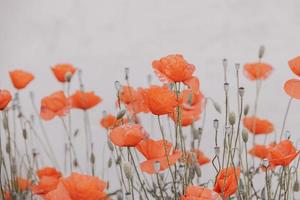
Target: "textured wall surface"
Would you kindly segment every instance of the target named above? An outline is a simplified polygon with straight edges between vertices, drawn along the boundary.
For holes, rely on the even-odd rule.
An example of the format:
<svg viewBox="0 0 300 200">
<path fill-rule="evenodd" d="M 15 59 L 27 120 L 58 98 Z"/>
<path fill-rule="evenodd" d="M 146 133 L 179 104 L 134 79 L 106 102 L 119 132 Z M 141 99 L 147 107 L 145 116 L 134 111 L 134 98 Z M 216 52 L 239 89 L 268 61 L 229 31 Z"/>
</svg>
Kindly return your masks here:
<svg viewBox="0 0 300 200">
<path fill-rule="evenodd" d="M 282 89 L 284 81 L 290 78 L 295 77 L 289 69 L 287 63 L 289 59 L 300 54 L 300 15 L 299 11 L 300 1 L 292 0 L 192 0 L 188 1 L 176 0 L 169 1 L 165 0 L 114 0 L 107 1 L 101 0 L 50 0 L 0 0 L 0 88 L 12 89 L 8 76 L 8 71 L 17 68 L 25 69 L 34 73 L 36 78 L 26 90 L 35 92 L 37 107 L 41 98 L 56 90 L 61 89 L 61 85 L 55 80 L 49 68 L 53 64 L 64 62 L 69 62 L 82 69 L 86 88 L 94 91 L 104 99 L 103 103 L 90 112 L 91 122 L 95 137 L 95 143 L 102 143 L 105 138 L 104 130 L 99 127 L 99 121 L 102 110 L 114 111 L 115 92 L 113 84 L 116 79 L 124 82 L 123 67 L 130 67 L 131 83 L 136 86 L 147 86 L 146 76 L 153 73 L 151 66 L 153 60 L 169 54 L 180 53 L 184 55 L 187 60 L 197 66 L 196 74 L 201 79 L 201 88 L 204 94 L 215 99 L 220 103 L 224 102 L 223 91 L 223 83 L 222 58 L 228 58 L 231 88 L 231 108 L 235 109 L 235 90 L 234 63 L 238 62 L 243 63 L 256 60 L 258 47 L 262 44 L 266 46 L 266 54 L 264 61 L 272 64 L 275 70 L 269 79 L 263 83 L 263 91 L 260 98 L 258 115 L 273 121 L 276 125 L 276 130 L 280 130 L 288 98 Z M 212 119 L 221 118 L 210 105 L 208 112 L 205 139 L 202 147 L 207 154 L 213 155 Z M 300 135 L 299 117 L 300 102 L 294 101 L 288 118 L 287 127 L 291 132 L 295 141 Z M 61 140 L 62 128 L 59 119 L 45 123 L 58 152 L 63 151 Z M 246 88 L 246 102 L 253 106 L 255 91 L 255 84 L 247 80 L 243 76 L 240 84 Z M 23 109 L 27 111 L 31 110 L 27 92 L 22 90 L 21 97 L 23 102 L 27 103 Z M 81 129 L 82 119 L 81 113 L 76 111 L 73 124 Z M 99 144 L 96 149 L 101 152 L 103 148 Z M 154 82 L 158 83 L 157 77 L 153 77 Z M 98 153 L 101 161 L 103 153 Z M 74 80 L 73 88 L 78 87 Z M 150 127 L 145 121 L 145 128 Z M 79 140 L 77 145 L 83 145 Z"/>
</svg>

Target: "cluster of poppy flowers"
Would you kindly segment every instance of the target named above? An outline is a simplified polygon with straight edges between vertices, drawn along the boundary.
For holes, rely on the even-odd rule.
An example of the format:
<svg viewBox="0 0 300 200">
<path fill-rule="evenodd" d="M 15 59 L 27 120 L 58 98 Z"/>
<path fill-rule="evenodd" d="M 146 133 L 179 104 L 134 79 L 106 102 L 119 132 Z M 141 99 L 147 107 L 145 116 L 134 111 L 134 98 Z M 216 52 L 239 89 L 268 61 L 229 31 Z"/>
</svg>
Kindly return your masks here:
<svg viewBox="0 0 300 200">
<path fill-rule="evenodd" d="M 181 148 L 166 139 L 162 133 L 163 138 L 159 140 L 150 139 L 151 137 L 139 122 L 138 113 L 150 113 L 157 116 L 168 116 L 176 126 L 183 127 L 190 126 L 200 119 L 205 98 L 200 89 L 200 81 L 194 74 L 196 67 L 185 60 L 182 55 L 170 55 L 157 60 L 153 61 L 152 66 L 155 73 L 163 85 L 151 85 L 146 88 L 135 88 L 128 85 L 117 88 L 118 92 L 116 106 L 120 108 L 124 106 L 128 115 L 119 117 L 112 114 L 105 114 L 100 122 L 101 126 L 108 130 L 109 140 L 118 148 L 134 148 L 146 159 L 140 163 L 140 171 L 150 174 L 157 174 L 169 169 L 177 163 L 189 163 L 196 156 L 196 161 L 200 166 L 209 163 L 210 159 L 199 149 L 195 148 L 187 149 Z M 109 198 L 104 191 L 106 187 L 106 183 L 96 177 L 79 174 L 74 172 L 68 177 L 62 177 L 61 173 L 53 168 L 47 167 L 37 171 L 38 182 L 34 183 L 21 178 L 17 179 L 18 186 L 21 191 L 27 189 L 46 200 L 62 199 L 69 200 L 95 200 Z M 64 91 L 57 91 L 41 99 L 40 117 L 45 120 L 51 120 L 56 117 L 62 117 L 68 114 L 70 109 L 80 109 L 85 111 L 94 107 L 103 100 L 91 91 L 85 91 L 81 88 L 71 95 L 66 95 Z M 240 167 L 231 166 L 221 169 L 218 173 L 212 190 L 201 186 L 187 185 L 181 196 L 182 200 L 226 199 L 237 192 L 241 171 Z M 273 169 L 277 166 L 288 166 L 300 153 L 289 139 L 267 145 L 255 144 L 248 153 L 261 159 L 267 159 L 271 165 L 267 167 Z M 255 114 L 251 116 L 244 115 L 243 124 L 248 131 L 255 135 L 269 134 L 274 132 L 274 126 L 269 120 L 258 118 Z M 260 62 L 244 64 L 244 73 L 249 80 L 260 81 L 268 78 L 273 69 L 269 64 Z M 18 91 L 24 88 L 35 78 L 31 73 L 20 70 L 10 71 L 10 77 L 14 86 Z M 51 68 L 58 82 L 69 82 L 77 69 L 69 64 L 59 64 Z M 284 91 L 293 99 L 300 99 L 300 79 L 291 79 L 284 84 Z M 8 90 L 0 90 L 0 111 L 5 110 L 13 97 Z M 291 69 L 296 75 L 300 77 L 300 57 L 296 57 L 288 62 Z M 5 199 L 10 199 L 8 192 Z"/>
</svg>

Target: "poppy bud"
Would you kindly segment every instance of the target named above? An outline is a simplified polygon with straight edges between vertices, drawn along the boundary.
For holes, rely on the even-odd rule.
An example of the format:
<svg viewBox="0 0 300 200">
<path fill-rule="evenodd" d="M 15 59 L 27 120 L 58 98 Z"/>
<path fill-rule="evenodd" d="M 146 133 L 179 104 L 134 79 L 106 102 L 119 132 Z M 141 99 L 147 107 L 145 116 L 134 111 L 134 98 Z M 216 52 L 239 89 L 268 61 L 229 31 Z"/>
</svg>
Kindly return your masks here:
<svg viewBox="0 0 300 200">
<path fill-rule="evenodd" d="M 149 85 L 151 85 L 152 81 L 152 75 L 150 74 L 148 74 L 147 79 Z"/>
<path fill-rule="evenodd" d="M 3 117 L 2 123 L 3 121 L 3 126 L 4 130 L 8 130 L 8 121 L 7 117 Z"/>
<path fill-rule="evenodd" d="M 269 164 L 269 160 L 267 159 L 263 159 L 261 163 L 262 166 L 266 168 L 268 168 L 270 163 Z"/>
<path fill-rule="evenodd" d="M 242 96 L 243 98 L 245 91 L 244 87 L 240 87 L 238 90 L 238 92 L 241 98 Z"/>
<path fill-rule="evenodd" d="M 65 73 L 65 80 L 68 82 L 70 82 L 72 78 L 72 73 L 69 71 Z"/>
<path fill-rule="evenodd" d="M 129 68 L 127 67 L 124 69 L 125 73 L 125 80 L 129 80 Z"/>
<path fill-rule="evenodd" d="M 26 129 L 23 129 L 22 134 L 23 132 L 23 137 L 26 141 L 27 137 L 27 133 Z"/>
<path fill-rule="evenodd" d="M 121 85 L 119 81 L 115 81 L 114 86 L 115 84 L 115 89 L 119 92 L 120 91 L 122 86 Z"/>
<path fill-rule="evenodd" d="M 93 165 L 95 162 L 95 156 L 93 152 L 92 152 L 90 156 L 90 161 Z"/>
<path fill-rule="evenodd" d="M 153 168 L 154 166 L 154 170 L 157 174 L 160 170 L 160 162 L 159 161 L 155 161 L 154 165 Z"/>
<path fill-rule="evenodd" d="M 237 72 L 240 68 L 240 63 L 235 63 L 235 68 Z"/>
<path fill-rule="evenodd" d="M 213 127 L 217 130 L 219 127 L 219 120 L 218 119 L 214 119 L 213 123 Z"/>
<path fill-rule="evenodd" d="M 189 168 L 189 179 L 192 180 L 193 180 L 196 174 L 194 168 Z"/>
<path fill-rule="evenodd" d="M 224 91 L 227 92 L 229 91 L 229 83 L 225 82 L 227 83 L 224 83 Z"/>
<path fill-rule="evenodd" d="M 249 105 L 246 105 L 244 108 L 244 115 L 246 116 L 248 114 L 249 110 Z"/>
<path fill-rule="evenodd" d="M 201 169 L 199 163 L 197 163 L 194 165 L 194 169 L 196 173 L 197 177 L 201 177 L 202 175 Z"/>
<path fill-rule="evenodd" d="M 124 162 L 123 165 L 123 170 L 125 175 L 128 180 L 131 180 L 133 177 L 131 166 L 132 165 L 128 162 Z"/>
<path fill-rule="evenodd" d="M 179 169 L 178 170 L 180 175 L 183 176 L 184 174 L 185 168 L 184 170 L 184 165 L 180 164 L 182 165 L 179 165 Z"/>
<path fill-rule="evenodd" d="M 121 117 L 122 119 L 125 114 L 126 114 L 126 110 L 122 109 L 124 110 L 119 111 L 116 118 L 117 118 L 117 120 L 121 119 Z"/>
<path fill-rule="evenodd" d="M 221 113 L 221 107 L 217 102 L 213 101 L 213 105 L 215 109 L 218 113 Z"/>
<path fill-rule="evenodd" d="M 114 147 L 111 141 L 109 140 L 107 140 L 108 148 L 109 146 L 110 151 L 114 151 Z"/>
<path fill-rule="evenodd" d="M 246 129 L 243 129 L 242 132 L 242 138 L 245 143 L 247 143 L 248 139 L 248 133 Z"/>
<path fill-rule="evenodd" d="M 220 154 L 220 148 L 221 147 L 218 146 L 214 147 L 215 154 L 218 158 Z"/>
<path fill-rule="evenodd" d="M 11 150 L 11 146 L 10 143 L 6 143 L 6 153 L 9 154 L 10 154 Z"/>
<path fill-rule="evenodd" d="M 298 179 L 297 179 L 294 184 L 293 189 L 294 192 L 299 192 L 300 188 Z"/>
<path fill-rule="evenodd" d="M 228 64 L 227 59 L 223 59 L 223 63 L 221 64 L 223 64 L 224 72 L 224 81 L 227 82 L 227 72 Z"/>
<path fill-rule="evenodd" d="M 112 160 L 113 159 L 109 158 L 108 163 L 108 168 L 111 168 L 112 164 Z"/>
<path fill-rule="evenodd" d="M 235 113 L 234 112 L 230 112 L 229 115 L 229 123 L 232 125 L 234 125 L 236 121 Z"/>
<path fill-rule="evenodd" d="M 265 47 L 263 46 L 264 45 L 260 46 L 258 54 L 259 59 L 261 59 L 264 55 L 265 51 Z"/>
</svg>

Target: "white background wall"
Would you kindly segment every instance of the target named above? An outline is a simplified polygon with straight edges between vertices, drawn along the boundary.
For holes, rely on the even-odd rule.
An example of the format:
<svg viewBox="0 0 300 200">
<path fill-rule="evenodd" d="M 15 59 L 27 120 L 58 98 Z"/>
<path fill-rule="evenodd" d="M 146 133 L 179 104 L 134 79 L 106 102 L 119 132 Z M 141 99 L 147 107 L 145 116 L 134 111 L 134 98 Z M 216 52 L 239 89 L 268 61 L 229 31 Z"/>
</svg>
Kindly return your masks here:
<svg viewBox="0 0 300 200">
<path fill-rule="evenodd" d="M 27 102 L 28 96 L 27 91 L 34 91 L 38 102 L 44 96 L 62 87 L 56 82 L 49 68 L 52 64 L 64 62 L 72 63 L 83 70 L 84 81 L 87 88 L 93 90 L 104 99 L 103 103 L 92 111 L 91 115 L 94 133 L 100 145 L 104 138 L 104 130 L 99 127 L 99 122 L 102 110 L 114 111 L 115 93 L 113 83 L 116 79 L 124 82 L 123 73 L 125 67 L 130 67 L 131 73 L 131 83 L 136 86 L 147 86 L 146 76 L 153 73 L 151 66 L 152 60 L 171 54 L 180 53 L 184 55 L 187 60 L 197 66 L 196 75 L 201 79 L 201 88 L 204 94 L 213 98 L 222 104 L 223 98 L 223 76 L 221 63 L 223 58 L 227 58 L 229 62 L 232 86 L 231 91 L 235 90 L 234 67 L 235 62 L 243 63 L 256 60 L 258 47 L 262 44 L 266 46 L 266 55 L 264 60 L 273 65 L 275 69 L 272 75 L 263 85 L 263 90 L 259 107 L 259 115 L 273 121 L 277 130 L 280 130 L 285 109 L 288 99 L 282 88 L 285 80 L 295 77 L 289 69 L 287 63 L 289 59 L 300 54 L 300 15 L 299 11 L 300 1 L 294 0 L 191 0 L 187 1 L 177 0 L 153 0 L 149 1 L 133 0 L 106 1 L 102 0 L 54 0 L 50 1 L 42 0 L 0 0 L 0 88 L 7 88 L 12 90 L 7 71 L 19 68 L 33 72 L 37 78 L 21 95 L 22 101 Z M 294 100 L 286 127 L 291 131 L 295 140 L 299 137 L 300 132 L 299 119 L 300 102 Z M 211 121 L 218 116 L 209 106 L 207 130 L 203 144 L 204 151 L 209 155 L 213 154 L 213 147 L 211 127 Z M 46 124 L 51 135 L 51 140 L 55 145 L 58 152 L 62 151 L 61 136 L 62 129 L 57 119 Z M 242 77 L 241 83 L 246 89 L 247 102 L 252 105 L 254 101 L 254 91 L 255 85 Z M 78 111 L 75 122 L 81 123 L 81 117 Z M 31 110 L 30 104 L 26 104 L 24 110 Z M 237 99 L 233 92 L 231 100 Z M 99 144 L 98 151 L 102 150 Z M 156 76 L 154 81 L 158 83 Z"/>
</svg>

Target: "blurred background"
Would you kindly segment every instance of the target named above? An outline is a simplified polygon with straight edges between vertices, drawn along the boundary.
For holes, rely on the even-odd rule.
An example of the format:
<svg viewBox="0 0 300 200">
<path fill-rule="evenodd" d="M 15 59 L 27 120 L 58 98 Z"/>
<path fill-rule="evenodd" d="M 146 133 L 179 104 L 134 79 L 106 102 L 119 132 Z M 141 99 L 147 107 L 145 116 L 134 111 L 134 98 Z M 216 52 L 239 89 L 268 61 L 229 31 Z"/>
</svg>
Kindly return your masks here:
<svg viewBox="0 0 300 200">
<path fill-rule="evenodd" d="M 83 79 L 86 90 L 92 90 L 104 100 L 101 104 L 89 112 L 95 141 L 98 160 L 108 159 L 102 152 L 105 141 L 105 130 L 98 125 L 104 109 L 115 114 L 115 94 L 114 83 L 117 79 L 124 84 L 124 67 L 130 67 L 130 85 L 147 87 L 147 74 L 153 74 L 153 83 L 160 83 L 154 75 L 151 65 L 152 61 L 166 55 L 178 53 L 183 54 L 187 61 L 196 66 L 196 74 L 201 81 L 201 89 L 206 97 L 211 97 L 220 104 L 224 104 L 222 59 L 227 58 L 229 66 L 229 77 L 231 97 L 230 106 L 236 112 L 236 84 L 234 63 L 241 63 L 257 61 L 257 53 L 260 45 L 265 45 L 266 53 L 263 60 L 273 66 L 274 70 L 269 79 L 263 82 L 258 111 L 258 116 L 272 121 L 275 125 L 276 131 L 280 130 L 288 101 L 288 97 L 283 90 L 283 85 L 286 80 L 295 77 L 288 67 L 288 60 L 300 54 L 300 15 L 299 11 L 300 1 L 294 0 L 191 0 L 187 1 L 177 0 L 117 0 L 113 1 L 95 0 L 25 0 L 0 0 L 0 89 L 5 88 L 14 91 L 8 75 L 9 70 L 22 69 L 32 72 L 36 78 L 21 94 L 21 101 L 25 104 L 24 110 L 32 114 L 32 107 L 29 100 L 29 91 L 34 91 L 37 106 L 39 107 L 41 98 L 57 90 L 62 89 L 62 85 L 57 82 L 50 69 L 51 65 L 59 63 L 70 63 L 83 70 Z M 214 118 L 222 119 L 222 115 L 218 114 L 209 104 L 206 128 L 202 148 L 206 154 L 213 156 L 213 137 L 212 122 Z M 59 120 L 56 119 L 45 123 L 51 140 L 57 151 L 57 156 L 62 155 L 63 148 L 62 137 L 62 127 Z M 300 132 L 299 119 L 300 102 L 293 101 L 286 127 L 292 134 L 293 140 L 297 140 Z M 254 103 L 255 83 L 241 76 L 241 86 L 245 87 L 245 100 L 251 107 Z M 75 110 L 73 126 L 82 130 L 82 114 Z M 144 126 L 149 132 L 149 124 L 146 116 L 142 116 Z M 72 82 L 72 91 L 78 88 L 76 76 Z M 158 129 L 150 135 L 158 137 Z M 77 140 L 77 145 L 85 145 L 81 141 Z M 207 169 L 213 171 L 210 164 Z M 101 166 L 97 172 L 101 175 Z M 203 175 L 208 177 L 212 174 L 208 173 Z M 102 175 L 107 178 L 109 174 Z M 274 137 L 269 137 L 270 142 Z"/>
</svg>

